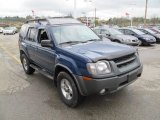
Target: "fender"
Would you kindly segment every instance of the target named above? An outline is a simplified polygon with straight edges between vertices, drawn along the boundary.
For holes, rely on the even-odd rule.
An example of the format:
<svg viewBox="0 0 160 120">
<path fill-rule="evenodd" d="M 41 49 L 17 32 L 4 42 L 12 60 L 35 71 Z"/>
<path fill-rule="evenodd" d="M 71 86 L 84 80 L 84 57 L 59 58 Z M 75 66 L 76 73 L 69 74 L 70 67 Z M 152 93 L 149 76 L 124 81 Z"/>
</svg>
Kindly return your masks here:
<svg viewBox="0 0 160 120">
<path fill-rule="evenodd" d="M 29 59 L 29 56 L 27 50 L 26 50 L 22 48 L 20 48 L 20 53 L 22 50 Z M 21 53 L 20 56 L 21 58 Z"/>
<path fill-rule="evenodd" d="M 63 55 L 59 55 L 58 57 L 57 55 L 57 58 L 55 62 L 56 66 L 55 64 L 55 69 L 57 65 L 62 65 L 66 67 L 70 70 L 72 74 L 79 75 L 81 75 L 81 71 L 80 73 L 78 66 L 77 68 L 77 65 L 73 59 L 69 57 Z"/>
<path fill-rule="evenodd" d="M 77 86 L 80 93 L 80 94 L 85 96 L 85 95 L 81 87 L 80 86 L 80 81 L 78 81 L 77 77 L 75 75 L 72 71 L 71 69 L 64 65 L 60 63 L 58 63 L 57 65 L 56 63 L 55 69 L 59 66 L 64 68 L 71 74 L 74 79 L 74 81 Z M 54 74 L 54 76 L 55 76 L 55 75 Z"/>
</svg>

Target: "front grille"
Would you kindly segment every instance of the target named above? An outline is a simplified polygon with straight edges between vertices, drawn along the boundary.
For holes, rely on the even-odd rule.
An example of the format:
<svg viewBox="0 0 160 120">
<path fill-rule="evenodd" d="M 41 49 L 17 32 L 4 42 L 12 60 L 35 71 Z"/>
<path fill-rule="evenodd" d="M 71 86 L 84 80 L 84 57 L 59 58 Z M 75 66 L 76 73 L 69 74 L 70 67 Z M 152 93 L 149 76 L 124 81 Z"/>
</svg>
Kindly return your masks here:
<svg viewBox="0 0 160 120">
<path fill-rule="evenodd" d="M 125 67 L 133 63 L 134 61 L 135 63 L 136 57 L 135 53 L 132 53 L 134 54 L 130 54 L 119 58 L 117 58 L 113 60 L 119 69 L 120 68 Z"/>
</svg>

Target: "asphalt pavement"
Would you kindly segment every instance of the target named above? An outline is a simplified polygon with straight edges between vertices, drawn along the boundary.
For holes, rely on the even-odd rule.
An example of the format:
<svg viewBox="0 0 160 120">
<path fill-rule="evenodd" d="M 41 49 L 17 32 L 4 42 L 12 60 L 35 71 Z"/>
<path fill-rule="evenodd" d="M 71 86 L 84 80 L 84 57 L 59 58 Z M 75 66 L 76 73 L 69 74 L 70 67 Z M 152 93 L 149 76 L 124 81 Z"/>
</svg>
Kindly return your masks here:
<svg viewBox="0 0 160 120">
<path fill-rule="evenodd" d="M 63 104 L 58 94 L 57 89 L 53 84 L 53 81 L 36 72 L 32 75 L 26 75 L 23 70 L 19 59 L 18 40 L 18 34 L 14 35 L 5 35 L 0 34 L 0 120 L 160 120 L 160 45 L 156 45 L 147 47 L 138 47 L 141 60 L 144 66 L 144 70 L 141 78 L 140 78 L 135 82 L 122 90 L 121 91 L 103 96 L 95 95 L 87 97 L 81 105 L 76 108 L 70 108 Z"/>
</svg>

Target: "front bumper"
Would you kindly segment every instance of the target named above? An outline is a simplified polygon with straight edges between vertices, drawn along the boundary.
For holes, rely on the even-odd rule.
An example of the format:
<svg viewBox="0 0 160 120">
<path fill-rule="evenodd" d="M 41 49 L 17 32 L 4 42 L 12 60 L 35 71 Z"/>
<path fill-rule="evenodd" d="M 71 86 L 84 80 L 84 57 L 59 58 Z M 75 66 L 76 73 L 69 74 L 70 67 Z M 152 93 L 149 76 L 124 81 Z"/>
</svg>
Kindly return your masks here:
<svg viewBox="0 0 160 120">
<path fill-rule="evenodd" d="M 140 44 L 140 42 L 129 42 L 125 44 L 130 45 L 131 45 L 135 46 Z"/>
<path fill-rule="evenodd" d="M 142 71 L 142 67 L 143 69 L 142 64 L 141 66 L 129 72 L 122 75 L 117 76 L 108 78 L 98 79 L 93 79 L 88 81 L 84 81 L 81 76 L 76 76 L 77 81 L 78 79 L 79 85 L 78 85 L 80 93 L 85 96 L 98 93 L 103 89 L 106 89 L 108 93 L 109 92 L 113 92 L 119 90 L 124 87 L 135 81 L 139 76 L 140 78 Z"/>
<path fill-rule="evenodd" d="M 132 41 L 128 42 L 124 41 L 123 43 L 129 45 L 139 45 L 140 43 L 139 39 L 138 41 Z"/>
</svg>

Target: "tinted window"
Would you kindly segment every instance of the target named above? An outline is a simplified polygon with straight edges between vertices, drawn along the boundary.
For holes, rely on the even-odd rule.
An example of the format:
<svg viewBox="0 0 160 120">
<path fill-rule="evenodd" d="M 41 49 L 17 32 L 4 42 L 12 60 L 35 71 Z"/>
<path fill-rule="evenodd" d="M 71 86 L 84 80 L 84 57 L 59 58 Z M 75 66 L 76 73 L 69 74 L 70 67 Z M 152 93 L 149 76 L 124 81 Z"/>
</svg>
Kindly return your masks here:
<svg viewBox="0 0 160 120">
<path fill-rule="evenodd" d="M 125 33 L 123 29 L 119 29 L 120 32 Z"/>
<path fill-rule="evenodd" d="M 112 35 L 122 35 L 123 33 L 115 29 L 110 28 L 109 30 L 108 28 L 108 32 Z"/>
<path fill-rule="evenodd" d="M 139 35 L 144 35 L 146 33 L 139 31 L 141 30 L 133 29 L 132 30 L 133 32 Z"/>
<path fill-rule="evenodd" d="M 129 35 L 136 34 L 130 30 L 125 30 L 125 34 Z"/>
<path fill-rule="evenodd" d="M 146 30 L 140 29 L 139 30 L 147 34 L 148 32 Z"/>
<path fill-rule="evenodd" d="M 103 29 L 101 30 L 101 34 L 110 34 L 107 30 Z"/>
<path fill-rule="evenodd" d="M 47 33 L 44 29 L 40 29 L 39 32 L 39 36 L 38 34 L 39 38 L 38 41 L 40 44 L 42 40 L 48 40 L 49 39 Z"/>
<path fill-rule="evenodd" d="M 27 30 L 28 26 L 27 25 L 23 25 L 21 28 L 20 32 L 20 36 L 23 37 L 25 37 L 27 33 Z"/>
<path fill-rule="evenodd" d="M 37 29 L 33 28 L 31 28 L 28 30 L 28 34 L 27 37 L 29 41 L 35 41 L 35 38 L 37 33 Z"/>
<path fill-rule="evenodd" d="M 100 34 L 100 29 L 94 29 L 94 30 L 96 34 Z"/>
</svg>

